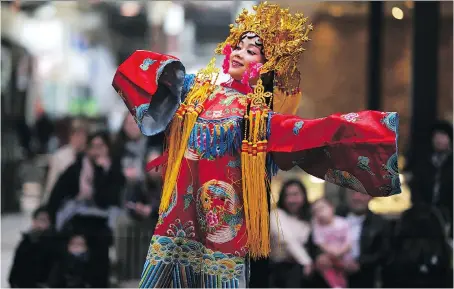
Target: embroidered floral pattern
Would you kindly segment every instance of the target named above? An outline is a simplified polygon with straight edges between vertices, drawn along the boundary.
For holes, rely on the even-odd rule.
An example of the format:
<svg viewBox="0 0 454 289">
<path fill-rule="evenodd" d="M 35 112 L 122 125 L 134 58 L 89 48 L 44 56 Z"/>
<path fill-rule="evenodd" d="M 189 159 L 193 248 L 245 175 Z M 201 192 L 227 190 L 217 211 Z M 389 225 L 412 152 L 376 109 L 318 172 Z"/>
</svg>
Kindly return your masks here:
<svg viewBox="0 0 454 289">
<path fill-rule="evenodd" d="M 294 135 L 298 135 L 301 128 L 303 127 L 304 123 L 303 121 L 299 121 L 295 122 L 293 129 L 293 133 Z"/>
<path fill-rule="evenodd" d="M 375 175 L 372 171 L 369 165 L 370 159 L 367 157 L 363 156 L 359 156 L 357 165 L 359 168 L 368 172 L 373 176 Z"/>
<path fill-rule="evenodd" d="M 217 86 L 214 90 L 212 94 L 208 97 L 208 100 L 212 100 L 220 94 L 224 92 L 224 88 L 220 86 Z"/>
<path fill-rule="evenodd" d="M 220 104 L 225 106 L 229 106 L 236 100 L 243 106 L 247 105 L 247 101 L 245 96 L 241 94 L 236 94 L 234 95 L 228 96 L 222 100 L 221 99 Z"/>
<path fill-rule="evenodd" d="M 143 71 L 147 71 L 152 64 L 156 62 L 156 61 L 149 58 L 145 58 L 147 59 L 144 59 L 142 64 L 139 66 Z"/>
<path fill-rule="evenodd" d="M 187 189 L 187 191 L 183 198 L 184 198 L 184 210 L 187 210 L 189 207 L 194 198 L 193 197 L 193 186 L 191 185 L 189 185 Z"/>
<path fill-rule="evenodd" d="M 340 116 L 346 120 L 346 121 L 351 122 L 356 122 L 359 118 L 359 114 L 357 113 L 350 113 L 346 114 Z"/>
<path fill-rule="evenodd" d="M 381 121 L 382 124 L 386 125 L 386 127 L 395 133 L 397 133 L 399 121 L 398 114 L 395 112 L 387 112 L 384 117 Z"/>
<path fill-rule="evenodd" d="M 219 220 L 217 215 L 212 209 L 211 212 L 210 210 L 206 216 L 207 223 L 208 227 L 212 227 L 211 228 L 215 227 L 219 224 Z"/>
<path fill-rule="evenodd" d="M 211 180 L 203 185 L 199 190 L 196 197 L 197 211 L 198 218 L 201 229 L 207 232 L 207 239 L 213 242 L 222 244 L 232 240 L 237 234 L 243 222 L 242 210 L 239 198 L 231 185 L 225 182 L 215 180 Z"/>
<path fill-rule="evenodd" d="M 194 225 L 192 221 L 189 221 L 183 224 L 182 224 L 180 219 L 176 219 L 174 223 L 169 225 L 169 229 L 167 230 L 167 234 L 170 236 L 174 237 L 191 238 L 195 237 L 194 229 Z"/>
<path fill-rule="evenodd" d="M 344 187 L 346 187 L 361 193 L 367 194 L 367 192 L 365 188 L 361 182 L 354 176 L 348 172 L 334 169 L 329 169 L 325 175 L 325 181 Z"/>
<path fill-rule="evenodd" d="M 238 160 L 233 160 L 228 162 L 227 166 L 231 168 L 239 168 L 241 164 L 241 163 L 240 159 L 236 159 Z"/>
<path fill-rule="evenodd" d="M 395 153 L 388 159 L 387 163 L 382 165 L 382 169 L 387 172 L 386 173 L 383 177 L 385 179 L 390 179 L 391 181 L 391 185 L 386 185 L 379 188 L 383 191 L 387 192 L 387 195 L 391 195 L 398 194 L 401 192 L 401 185 L 398 170 L 398 158 L 397 153 Z"/>
</svg>

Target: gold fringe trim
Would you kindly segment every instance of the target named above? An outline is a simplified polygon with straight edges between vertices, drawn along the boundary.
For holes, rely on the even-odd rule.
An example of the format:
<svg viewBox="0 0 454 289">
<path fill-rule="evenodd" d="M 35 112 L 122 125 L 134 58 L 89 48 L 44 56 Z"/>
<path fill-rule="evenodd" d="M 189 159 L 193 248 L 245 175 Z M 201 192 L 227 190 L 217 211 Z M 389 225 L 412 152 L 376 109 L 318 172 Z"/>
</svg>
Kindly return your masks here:
<svg viewBox="0 0 454 289">
<path fill-rule="evenodd" d="M 160 213 L 165 212 L 168 208 L 170 203 L 171 197 L 176 185 L 183 157 L 193 128 L 198 117 L 204 108 L 203 104 L 208 97 L 214 90 L 219 73 L 219 69 L 215 68 L 215 58 L 212 58 L 210 62 L 206 68 L 199 71 L 196 77 L 196 82 L 189 92 L 184 102 L 179 108 L 172 121 L 170 128 L 170 132 L 168 150 L 168 160 L 164 179 L 164 183 L 159 211 Z"/>
</svg>

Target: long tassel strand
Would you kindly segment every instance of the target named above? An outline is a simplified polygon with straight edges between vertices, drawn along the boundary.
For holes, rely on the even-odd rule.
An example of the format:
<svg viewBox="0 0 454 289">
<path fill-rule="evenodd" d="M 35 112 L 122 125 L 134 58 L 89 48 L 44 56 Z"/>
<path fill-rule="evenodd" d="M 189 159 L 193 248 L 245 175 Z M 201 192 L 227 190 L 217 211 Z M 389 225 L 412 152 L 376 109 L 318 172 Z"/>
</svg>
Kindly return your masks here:
<svg viewBox="0 0 454 289">
<path fill-rule="evenodd" d="M 255 259 L 268 256 L 270 252 L 269 219 L 269 212 L 267 196 L 266 179 L 266 147 L 267 143 L 266 138 L 266 119 L 267 111 L 255 110 L 257 111 L 250 111 L 248 115 L 245 115 L 247 131 L 243 143 L 241 156 L 243 180 L 243 200 L 247 231 L 248 233 L 248 246 L 250 251 L 251 257 Z"/>
<path fill-rule="evenodd" d="M 188 142 L 197 119 L 199 115 L 204 109 L 203 104 L 213 90 L 214 86 L 211 82 L 205 81 L 203 84 L 194 86 L 192 90 L 189 92 L 184 104 L 180 105 L 181 113 L 177 113 L 172 123 L 170 132 L 169 151 L 168 165 L 166 169 L 165 178 L 161 200 L 159 211 L 161 213 L 166 211 L 169 206 L 172 193 L 176 185 L 181 164 Z"/>
</svg>

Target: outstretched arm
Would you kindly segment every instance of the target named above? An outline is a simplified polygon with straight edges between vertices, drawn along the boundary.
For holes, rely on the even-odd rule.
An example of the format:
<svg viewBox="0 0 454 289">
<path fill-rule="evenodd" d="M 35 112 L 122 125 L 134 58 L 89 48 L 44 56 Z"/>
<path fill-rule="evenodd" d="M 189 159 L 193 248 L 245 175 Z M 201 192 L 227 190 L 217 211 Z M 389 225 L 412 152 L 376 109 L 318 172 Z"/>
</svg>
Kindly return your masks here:
<svg viewBox="0 0 454 289">
<path fill-rule="evenodd" d="M 143 134 L 148 136 L 155 135 L 163 131 L 167 127 L 192 84 L 194 79 L 194 75 L 185 75 L 185 69 L 180 60 L 172 56 L 156 53 L 150 51 L 138 50 L 133 53 L 129 58 L 120 65 L 113 79 L 113 86 L 123 100 L 136 121 Z"/>
<path fill-rule="evenodd" d="M 377 197 L 387 196 L 400 193 L 400 185 L 397 162 L 398 114 L 393 112 L 362 111 L 358 113 L 336 114 L 321 119 L 303 119 L 296 116 L 276 114 L 272 114 L 269 125 L 270 133 L 268 141 L 268 150 L 271 154 L 274 161 L 280 169 L 288 170 L 297 165 L 309 174 L 340 186 L 345 187 Z"/>
</svg>

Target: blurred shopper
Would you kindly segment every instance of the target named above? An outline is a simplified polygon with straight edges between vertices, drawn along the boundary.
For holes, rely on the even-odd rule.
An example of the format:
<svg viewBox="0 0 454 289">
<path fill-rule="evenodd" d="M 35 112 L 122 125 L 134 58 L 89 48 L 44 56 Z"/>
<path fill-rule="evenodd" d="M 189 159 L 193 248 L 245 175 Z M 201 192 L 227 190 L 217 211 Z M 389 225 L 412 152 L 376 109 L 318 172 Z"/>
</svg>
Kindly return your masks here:
<svg viewBox="0 0 454 289">
<path fill-rule="evenodd" d="M 154 192 L 149 190 L 157 190 L 160 195 L 160 185 L 152 188 L 147 188 L 148 178 L 145 169 L 148 151 L 147 144 L 147 138 L 141 134 L 140 129 L 136 126 L 133 116 L 128 113 L 125 117 L 122 128 L 117 138 L 114 150 L 115 157 L 121 164 L 123 172 L 126 178 L 126 184 L 122 201 L 123 212 L 118 219 L 117 228 L 117 242 L 116 246 L 119 272 L 119 279 L 126 280 L 136 279 L 140 274 L 142 269 L 138 261 L 142 255 L 147 253 L 148 244 L 153 232 L 156 222 L 153 222 L 151 216 L 157 214 L 157 209 L 159 206 L 159 200 L 152 203 L 150 197 Z M 154 154 L 154 158 L 160 155 L 160 151 Z"/>
<path fill-rule="evenodd" d="M 452 270 L 451 265 L 452 251 L 447 242 L 443 227 L 438 215 L 438 211 L 429 205 L 421 204 L 417 204 L 402 214 L 391 237 L 391 242 L 386 255 L 386 260 L 383 269 L 383 287 L 388 288 L 452 288 Z"/>
<path fill-rule="evenodd" d="M 344 268 L 348 275 L 348 283 L 350 288 L 372 288 L 376 286 L 378 281 L 379 268 L 383 263 L 385 246 L 387 241 L 387 236 L 389 227 L 387 223 L 381 216 L 377 215 L 370 211 L 368 206 L 372 197 L 362 193 L 351 190 L 347 190 L 347 200 L 348 210 L 343 212 L 337 212 L 342 216 L 346 217 L 349 227 L 352 244 L 352 251 L 351 249 L 352 259 L 344 263 Z"/>
<path fill-rule="evenodd" d="M 51 192 L 56 182 L 62 173 L 75 161 L 77 154 L 81 153 L 85 149 L 87 138 L 87 127 L 84 121 L 80 120 L 74 120 L 71 124 L 70 130 L 69 143 L 65 145 L 59 149 L 51 156 L 49 165 L 49 169 L 47 175 L 47 179 L 44 193 L 42 201 L 47 202 L 49 198 Z"/>
<path fill-rule="evenodd" d="M 31 288 L 46 287 L 47 280 L 57 256 L 56 243 L 50 223 L 49 215 L 45 207 L 39 207 L 33 214 L 32 227 L 28 232 L 24 233 L 21 241 L 16 250 L 12 266 L 9 277 L 9 283 L 12 288 Z"/>
<path fill-rule="evenodd" d="M 444 221 L 449 228 L 451 239 L 452 237 L 453 196 L 453 156 L 452 151 L 453 145 L 452 141 L 453 135 L 453 130 L 452 125 L 447 122 L 440 121 L 434 125 L 432 132 L 432 150 L 425 156 L 418 157 L 418 162 L 413 163 L 407 168 L 410 172 L 409 186 L 412 192 L 412 203 L 420 203 L 429 204 L 434 206 L 441 211 Z"/>
<path fill-rule="evenodd" d="M 120 205 L 120 192 L 124 186 L 124 177 L 118 162 L 112 161 L 109 135 L 104 132 L 99 132 L 89 136 L 87 153 L 79 155 L 75 162 L 62 174 L 55 185 L 49 200 L 49 209 L 52 221 L 56 224 L 56 228 L 61 232 L 76 230 L 82 231 L 86 237 L 92 256 L 97 268 L 96 272 L 97 276 L 95 287 L 108 287 L 109 270 L 109 248 L 113 241 L 113 230 L 118 209 Z"/>
<path fill-rule="evenodd" d="M 283 184 L 280 194 L 276 209 L 271 212 L 271 253 L 270 257 L 272 262 L 271 279 L 271 287 L 292 288 L 307 287 L 302 278 L 310 275 L 312 268 L 312 261 L 305 247 L 310 235 L 310 206 L 308 202 L 306 189 L 302 183 L 298 180 L 289 180 Z"/>
<path fill-rule="evenodd" d="M 154 170 L 147 173 L 144 183 L 134 194 L 128 195 L 128 199 L 126 199 L 125 208 L 126 215 L 119 219 L 117 235 L 117 256 L 119 263 L 119 278 L 122 280 L 133 280 L 140 276 L 142 267 L 139 261 L 145 253 L 146 256 L 148 249 L 148 245 L 158 221 L 158 214 L 162 184 L 161 170 Z M 149 154 L 146 160 L 150 161 L 160 156 L 161 149 L 153 149 Z"/>
<path fill-rule="evenodd" d="M 48 149 L 48 145 L 53 133 L 54 133 L 54 125 L 50 118 L 48 114 L 43 111 L 42 111 L 38 117 L 37 121 L 36 121 L 34 129 L 36 138 L 37 138 L 37 146 L 38 144 L 37 153 L 39 154 L 43 154 L 47 153 Z"/>
<path fill-rule="evenodd" d="M 133 116 L 128 113 L 125 116 L 122 127 L 116 139 L 113 149 L 113 156 L 116 161 L 120 163 L 126 180 L 126 190 L 122 199 L 124 205 L 124 200 L 137 191 L 140 190 L 144 183 L 145 178 L 144 165 L 147 153 L 147 138 L 141 134 L 140 130 L 135 123 Z"/>
<path fill-rule="evenodd" d="M 154 169 L 149 172 L 147 172 L 143 186 L 135 194 L 130 196 L 127 200 L 126 207 L 129 211 L 130 215 L 136 220 L 141 221 L 152 222 L 146 227 L 155 229 L 154 228 L 157 222 L 158 212 L 160 200 L 160 196 L 162 187 L 162 181 L 161 170 Z M 151 161 L 157 158 L 161 155 L 161 150 L 157 148 L 152 148 L 146 159 Z"/>
</svg>

